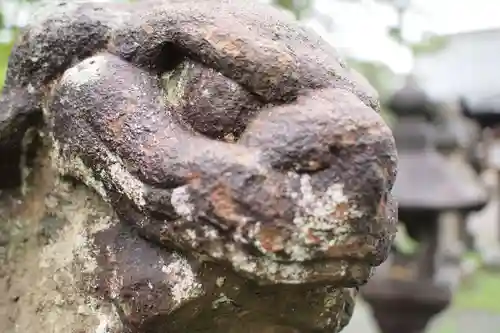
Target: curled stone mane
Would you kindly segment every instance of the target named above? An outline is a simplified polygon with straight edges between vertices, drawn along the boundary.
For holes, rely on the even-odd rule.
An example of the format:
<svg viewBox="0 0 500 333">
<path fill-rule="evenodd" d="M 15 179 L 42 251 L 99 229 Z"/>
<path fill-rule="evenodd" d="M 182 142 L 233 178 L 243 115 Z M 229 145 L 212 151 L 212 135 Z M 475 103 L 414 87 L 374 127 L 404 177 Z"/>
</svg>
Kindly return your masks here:
<svg viewBox="0 0 500 333">
<path fill-rule="evenodd" d="M 26 170 L 40 170 L 43 163 L 53 176 L 45 192 L 58 198 L 51 209 L 45 196 L 38 196 L 45 211 L 67 221 L 41 253 L 69 253 L 66 262 L 72 295 L 83 295 L 79 300 L 93 299 L 92 317 L 113 332 L 125 327 L 133 332 L 216 332 L 238 332 L 244 322 L 251 333 L 274 327 L 289 327 L 291 332 L 328 332 L 341 330 L 350 316 L 357 287 L 367 282 L 373 270 L 385 260 L 395 232 L 395 207 L 390 193 L 396 176 L 396 155 L 392 133 L 381 118 L 376 94 L 363 78 L 346 67 L 329 44 L 276 9 L 249 0 L 163 1 L 127 3 L 59 3 L 40 11 L 19 38 L 10 56 L 5 86 L 0 103 L 0 150 L 13 158 L 0 164 L 8 176 L 1 179 L 2 187 L 41 186 L 26 177 Z M 63 212 L 72 204 L 82 207 L 74 217 Z M 111 309 L 103 316 L 97 309 Z M 64 310 L 71 313 L 75 309 L 63 305 Z M 298 316 L 290 308 L 303 312 Z"/>
</svg>

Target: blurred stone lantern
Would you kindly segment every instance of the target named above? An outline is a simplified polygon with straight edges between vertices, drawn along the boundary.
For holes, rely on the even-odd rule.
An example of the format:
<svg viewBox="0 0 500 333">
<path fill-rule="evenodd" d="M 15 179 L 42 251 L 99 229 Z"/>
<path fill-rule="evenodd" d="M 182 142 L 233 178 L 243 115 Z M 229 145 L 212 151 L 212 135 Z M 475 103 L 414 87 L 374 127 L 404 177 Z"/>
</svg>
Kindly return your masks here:
<svg viewBox="0 0 500 333">
<path fill-rule="evenodd" d="M 500 94 L 495 96 L 491 96 L 487 98 L 471 100 L 464 98 L 460 98 L 460 110 L 465 117 L 472 120 L 481 128 L 482 134 L 482 142 L 483 144 L 488 166 L 500 170 L 500 144 L 498 143 L 500 138 Z"/>
<path fill-rule="evenodd" d="M 465 98 L 461 98 L 460 102 L 462 113 L 464 116 L 473 120 L 479 124 L 483 129 L 490 128 L 497 128 L 500 124 L 500 93 L 499 95 L 491 96 L 486 98 L 473 100 Z"/>
<path fill-rule="evenodd" d="M 439 106 L 437 116 L 434 122 L 437 130 L 436 147 L 439 152 L 453 158 L 458 155 L 473 167 L 473 168 L 479 175 L 485 168 L 485 154 L 483 154 L 481 142 L 482 140 L 482 131 L 480 126 L 474 121 L 464 116 L 460 106 L 455 104 L 448 104 Z"/>
<path fill-rule="evenodd" d="M 383 333 L 404 332 L 412 333 L 423 332 L 432 318 L 446 308 L 450 303 L 453 290 L 459 280 L 460 268 L 456 261 L 450 261 L 443 249 L 450 250 L 451 243 L 447 244 L 448 225 L 449 221 L 442 221 L 441 217 L 446 212 L 454 211 L 465 213 L 481 209 L 487 203 L 487 195 L 485 189 L 478 182 L 476 174 L 467 163 L 453 163 L 444 155 L 438 152 L 436 127 L 432 122 L 437 118 L 436 107 L 418 87 L 414 81 L 409 79 L 406 86 L 394 94 L 388 105 L 397 117 L 397 121 L 393 129 L 399 156 L 399 170 L 393 193 L 398 202 L 399 219 L 405 226 L 409 236 L 419 244 L 415 253 L 404 254 L 395 248 L 391 258 L 376 273 L 374 278 L 361 290 L 363 297 L 372 308 L 375 319 Z"/>
<path fill-rule="evenodd" d="M 462 115 L 460 107 L 455 103 L 442 103 L 436 109 L 437 115 L 433 123 L 436 135 L 435 142 L 435 146 L 439 153 L 444 155 L 454 164 L 459 168 L 465 163 L 470 165 L 475 172 L 480 176 L 485 169 L 486 165 L 486 161 L 481 140 L 481 129 L 478 124 Z M 474 239 L 467 229 L 467 222 L 469 215 L 467 212 L 449 212 L 450 219 L 455 220 L 448 223 L 458 223 L 457 228 L 448 228 L 450 236 L 455 236 L 455 239 L 460 240 L 468 251 L 476 251 Z"/>
<path fill-rule="evenodd" d="M 498 190 L 500 187 L 500 93 L 486 98 L 469 99 L 463 98 L 460 99 L 460 107 L 463 115 L 468 118 L 476 122 L 482 130 L 482 150 L 485 156 L 487 167 L 496 171 L 496 183 L 495 191 L 498 199 Z M 487 266 L 496 268 L 500 267 L 500 206 L 497 215 L 496 246 L 489 246 L 484 249 L 483 258 Z"/>
</svg>

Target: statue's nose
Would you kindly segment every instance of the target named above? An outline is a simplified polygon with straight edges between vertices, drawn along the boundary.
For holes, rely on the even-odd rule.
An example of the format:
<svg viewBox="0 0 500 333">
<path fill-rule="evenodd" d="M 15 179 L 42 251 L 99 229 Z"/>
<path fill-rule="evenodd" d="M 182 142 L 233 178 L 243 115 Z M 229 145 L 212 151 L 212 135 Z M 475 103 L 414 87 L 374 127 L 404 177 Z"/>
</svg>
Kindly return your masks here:
<svg viewBox="0 0 500 333">
<path fill-rule="evenodd" d="M 312 174 L 317 171 L 336 166 L 347 174 L 337 174 L 340 182 L 345 181 L 348 173 L 356 178 L 355 172 L 363 173 L 362 169 L 378 170 L 384 174 L 373 176 L 386 179 L 388 187 L 392 187 L 396 174 L 396 149 L 392 132 L 379 114 L 366 105 L 353 94 L 343 89 L 326 89 L 321 91 L 314 91 L 301 96 L 293 103 L 262 110 L 257 118 L 249 124 L 238 142 L 245 146 L 260 149 L 266 160 L 277 170 Z"/>
<path fill-rule="evenodd" d="M 239 143 L 251 147 L 259 147 L 266 161 L 277 171 L 285 175 L 289 200 L 293 201 L 293 216 L 289 216 L 280 228 L 263 226 L 257 236 L 261 251 L 294 261 L 301 261 L 324 258 L 347 258 L 360 259 L 384 257 L 386 238 L 392 231 L 395 220 L 395 210 L 392 202 L 388 202 L 396 174 L 395 146 L 392 133 L 380 116 L 353 95 L 343 90 L 331 89 L 316 94 L 299 98 L 296 103 L 264 110 L 258 118 L 248 126 Z"/>
</svg>

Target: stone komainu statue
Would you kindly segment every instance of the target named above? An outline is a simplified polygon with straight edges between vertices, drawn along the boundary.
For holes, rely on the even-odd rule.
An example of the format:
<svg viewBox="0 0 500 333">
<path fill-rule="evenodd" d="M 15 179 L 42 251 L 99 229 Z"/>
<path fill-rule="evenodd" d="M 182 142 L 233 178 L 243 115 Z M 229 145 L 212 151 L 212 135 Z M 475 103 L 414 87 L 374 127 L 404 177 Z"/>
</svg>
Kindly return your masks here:
<svg viewBox="0 0 500 333">
<path fill-rule="evenodd" d="M 392 134 L 378 113 L 377 96 L 361 77 L 346 67 L 329 44 L 278 10 L 249 0 L 138 1 L 130 4 L 70 2 L 51 5 L 36 14 L 30 26 L 22 33 L 12 52 L 0 106 L 1 177 L 3 188 L 23 186 L 22 196 L 13 201 L 15 190 L 3 191 L 2 228 L 8 237 L 2 285 L 6 290 L 0 308 L 1 332 L 183 333 L 188 332 L 275 333 L 338 332 L 347 324 L 353 309 L 357 288 L 369 279 L 375 267 L 385 260 L 395 232 L 395 209 L 390 192 L 396 175 L 396 154 Z"/>
</svg>

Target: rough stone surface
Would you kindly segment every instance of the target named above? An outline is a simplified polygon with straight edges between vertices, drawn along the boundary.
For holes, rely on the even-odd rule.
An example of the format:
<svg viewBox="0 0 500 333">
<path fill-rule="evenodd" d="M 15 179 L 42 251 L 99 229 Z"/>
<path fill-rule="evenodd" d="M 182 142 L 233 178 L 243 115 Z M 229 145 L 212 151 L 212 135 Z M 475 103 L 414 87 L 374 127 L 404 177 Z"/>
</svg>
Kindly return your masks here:
<svg viewBox="0 0 500 333">
<path fill-rule="evenodd" d="M 292 286 L 260 288 L 235 274 L 228 268 L 200 262 L 188 256 L 168 251 L 137 236 L 135 232 L 119 221 L 111 206 L 86 187 L 63 180 L 41 184 L 42 179 L 54 179 L 48 169 L 36 176 L 37 186 L 29 190 L 26 200 L 13 202 L 10 208 L 2 207 L 2 212 L 11 211 L 17 214 L 3 221 L 10 224 L 11 240 L 8 248 L 8 258 L 2 258 L 2 290 L 4 296 L 0 304 L 1 332 L 142 332 L 260 332 L 265 329 L 271 332 L 281 332 L 279 326 L 322 330 L 333 325 L 344 326 L 352 313 L 356 291 L 352 289 L 340 289 L 322 285 L 311 287 Z M 33 234 L 29 242 L 16 236 Z M 251 325 L 247 331 L 239 330 L 241 325 Z M 278 313 L 282 316 L 278 319 L 274 317 Z"/>
<path fill-rule="evenodd" d="M 17 297 L 16 313 L 9 315 L 15 332 L 37 332 L 43 327 L 54 332 L 275 332 L 334 332 L 343 328 L 351 316 L 356 287 L 367 282 L 374 268 L 386 259 L 395 231 L 395 206 L 390 193 L 397 172 L 393 135 L 378 113 L 378 101 L 371 88 L 344 66 L 331 46 L 272 7 L 244 0 L 206 0 L 191 2 L 174 0 L 116 4 L 74 2 L 54 4 L 36 14 L 31 26 L 21 35 L 10 57 L 5 87 L 0 102 L 0 153 L 9 153 L 11 163 L 2 160 L 2 186 L 12 186 L 17 169 L 25 193 L 20 205 L 36 205 L 40 211 L 23 223 L 38 231 L 42 225 L 60 226 L 60 230 L 45 230 L 48 242 L 15 257 L 11 277 L 23 267 L 34 282 L 24 284 L 28 297 Z M 33 199 L 26 195 L 41 192 L 37 171 L 47 169 L 46 192 Z M 17 217 L 9 207 L 8 234 L 10 240 Z"/>
</svg>

